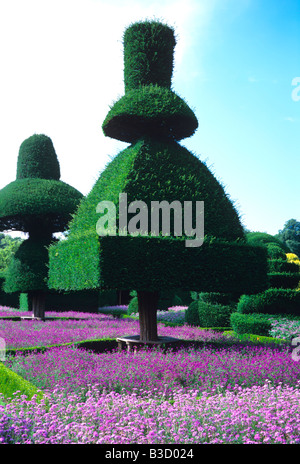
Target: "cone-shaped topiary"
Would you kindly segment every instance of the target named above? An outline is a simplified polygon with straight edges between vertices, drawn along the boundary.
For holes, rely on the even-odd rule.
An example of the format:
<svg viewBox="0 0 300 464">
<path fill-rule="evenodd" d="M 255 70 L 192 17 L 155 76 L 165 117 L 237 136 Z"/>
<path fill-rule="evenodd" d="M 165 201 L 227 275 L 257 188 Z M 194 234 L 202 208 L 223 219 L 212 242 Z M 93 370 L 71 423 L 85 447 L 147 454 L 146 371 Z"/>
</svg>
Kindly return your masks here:
<svg viewBox="0 0 300 464">
<path fill-rule="evenodd" d="M 8 266 L 4 288 L 7 293 L 29 293 L 32 299 L 33 316 L 44 318 L 45 293 L 47 292 L 48 254 L 47 248 L 53 240 L 52 236 L 54 232 L 61 232 L 65 230 L 82 197 L 80 192 L 64 182 L 60 181 L 60 167 L 52 141 L 48 136 L 41 134 L 35 134 L 24 141 L 20 147 L 17 166 L 17 177 L 15 181 L 9 184 L 0 191 L 0 230 L 17 230 L 29 233 L 29 238 L 23 242 Z"/>
<path fill-rule="evenodd" d="M 237 212 L 220 184 L 205 165 L 185 148 L 179 145 L 178 140 L 193 134 L 198 124 L 195 116 L 186 103 L 170 89 L 175 41 L 173 29 L 158 22 L 137 22 L 128 28 L 124 36 L 124 67 L 125 95 L 111 109 L 103 123 L 103 130 L 105 135 L 131 143 L 129 147 L 122 151 L 108 164 L 89 194 L 81 204 L 71 223 L 68 239 L 50 247 L 49 287 L 57 289 L 74 290 L 93 288 L 126 290 L 133 289 L 137 291 L 140 327 L 140 342 L 158 341 L 156 315 L 159 291 L 178 287 L 185 290 L 230 292 L 240 294 L 246 290 L 255 293 L 266 286 L 266 251 L 245 244 L 244 234 Z M 185 228 L 180 235 L 174 232 L 174 225 L 182 223 L 179 210 L 171 217 L 169 234 L 164 231 L 165 212 L 159 216 L 159 229 L 149 231 L 153 201 L 166 204 L 203 201 L 205 205 L 204 216 L 205 239 L 203 245 L 198 247 L 185 246 L 185 240 L 189 235 Z M 99 217 L 96 206 L 102 201 L 110 201 L 116 208 L 116 227 L 106 234 L 97 234 Z M 132 211 L 127 210 L 128 220 L 126 224 L 119 224 L 124 207 L 123 194 L 127 195 L 127 206 L 135 201 L 142 201 L 148 212 L 142 222 L 137 220 Z M 136 236 L 130 232 L 132 221 L 136 226 Z M 240 267 L 244 261 L 248 266 Z"/>
</svg>

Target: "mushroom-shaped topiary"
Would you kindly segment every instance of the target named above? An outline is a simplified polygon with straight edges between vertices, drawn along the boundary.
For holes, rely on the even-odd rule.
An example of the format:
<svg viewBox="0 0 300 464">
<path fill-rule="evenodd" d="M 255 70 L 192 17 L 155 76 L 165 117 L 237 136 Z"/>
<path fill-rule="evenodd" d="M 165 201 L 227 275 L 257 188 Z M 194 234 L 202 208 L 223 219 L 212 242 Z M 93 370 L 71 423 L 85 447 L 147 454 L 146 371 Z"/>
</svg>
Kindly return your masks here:
<svg viewBox="0 0 300 464">
<path fill-rule="evenodd" d="M 28 232 L 29 236 L 21 245 L 8 266 L 4 288 L 7 293 L 27 293 L 31 296 L 33 316 L 44 318 L 45 295 L 47 291 L 48 253 L 47 248 L 53 239 L 53 233 L 64 231 L 83 196 L 79 191 L 60 180 L 60 167 L 52 141 L 48 136 L 41 134 L 35 134 L 24 141 L 20 146 L 17 167 L 17 176 L 15 181 L 10 183 L 0 191 L 0 230 L 12 230 Z"/>
<path fill-rule="evenodd" d="M 103 123 L 104 134 L 132 144 L 111 161 L 102 173 L 89 194 L 81 204 L 71 223 L 68 239 L 50 247 L 49 287 L 57 289 L 74 290 L 93 288 L 125 290 L 132 289 L 137 290 L 140 327 L 139 342 L 146 343 L 158 341 L 156 314 L 159 291 L 178 288 L 185 290 L 231 292 L 236 294 L 258 291 L 266 285 L 266 255 L 264 250 L 246 245 L 243 230 L 237 212 L 222 187 L 204 163 L 177 142 L 193 134 L 198 124 L 196 117 L 186 103 L 171 90 L 171 81 L 175 40 L 173 29 L 156 21 L 134 23 L 124 33 L 124 67 L 125 95 L 112 107 Z M 186 228 L 181 235 L 174 232 L 174 224 L 178 222 L 180 211 L 172 216 L 171 211 L 161 211 L 159 225 L 154 232 L 145 226 L 150 225 L 153 201 L 169 206 L 178 201 L 182 207 L 186 202 L 195 205 L 197 201 L 204 202 L 204 225 L 205 239 L 202 246 L 185 246 L 187 237 L 191 238 Z M 131 234 L 129 225 L 133 219 L 137 226 L 138 220 L 132 211 L 127 210 L 129 220 L 121 225 L 121 212 L 125 193 L 128 205 L 136 201 L 143 202 L 149 214 L 137 234 Z M 112 202 L 116 209 L 116 225 L 114 233 L 97 234 L 96 226 L 101 212 L 97 207 L 100 201 Z M 166 213 L 170 213 L 170 233 L 165 233 L 163 224 Z M 241 270 L 241 262 L 248 264 Z"/>
</svg>

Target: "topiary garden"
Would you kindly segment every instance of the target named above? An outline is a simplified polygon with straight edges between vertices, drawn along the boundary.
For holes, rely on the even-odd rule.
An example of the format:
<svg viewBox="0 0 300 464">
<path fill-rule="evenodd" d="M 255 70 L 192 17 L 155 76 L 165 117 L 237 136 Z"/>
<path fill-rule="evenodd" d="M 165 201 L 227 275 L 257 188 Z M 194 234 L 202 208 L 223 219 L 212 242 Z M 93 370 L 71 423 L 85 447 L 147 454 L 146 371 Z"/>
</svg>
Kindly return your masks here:
<svg viewBox="0 0 300 464">
<path fill-rule="evenodd" d="M 124 34 L 124 95 L 113 104 L 102 126 L 104 135 L 129 143 L 105 168 L 88 195 L 84 197 L 74 188 L 60 181 L 60 169 L 52 141 L 48 136 L 35 134 L 21 144 L 17 167 L 17 179 L 0 191 L 0 229 L 26 231 L 29 236 L 17 249 L 0 281 L 4 292 L 17 298 L 13 304 L 0 309 L 0 444 L 43 444 L 160 445 L 189 445 L 194 454 L 198 444 L 300 444 L 300 357 L 294 342 L 300 332 L 299 260 L 278 240 L 267 234 L 244 232 L 239 216 L 227 193 L 202 160 L 181 145 L 180 140 L 193 135 L 199 123 L 189 105 L 172 90 L 175 31 L 159 21 L 143 21 L 129 25 Z M 188 226 L 175 205 L 205 204 Z M 153 212 L 152 200 L 159 204 L 156 227 L 149 230 Z M 54 232 L 69 230 L 64 240 L 54 239 Z M 123 217 L 124 200 L 136 210 L 127 208 L 127 222 Z M 199 235 L 198 219 L 204 219 L 204 233 Z M 130 296 L 128 304 L 121 304 L 121 294 Z M 116 217 L 108 215 L 111 204 Z M 169 212 L 169 230 L 164 226 Z"/>
</svg>

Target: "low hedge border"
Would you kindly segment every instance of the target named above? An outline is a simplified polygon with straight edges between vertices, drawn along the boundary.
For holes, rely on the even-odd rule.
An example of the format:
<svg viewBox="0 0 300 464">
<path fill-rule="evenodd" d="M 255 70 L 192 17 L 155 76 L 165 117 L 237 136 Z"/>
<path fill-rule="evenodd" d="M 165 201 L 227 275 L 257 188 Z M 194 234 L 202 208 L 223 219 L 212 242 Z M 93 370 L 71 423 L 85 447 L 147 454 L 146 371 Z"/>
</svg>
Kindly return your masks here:
<svg viewBox="0 0 300 464">
<path fill-rule="evenodd" d="M 43 397 L 43 391 L 39 390 L 32 384 L 14 372 L 3 364 L 3 362 L 0 362 L 0 391 L 6 400 L 10 399 L 17 396 L 17 392 L 20 395 L 25 395 L 30 400 L 35 394 L 38 401 Z"/>
<path fill-rule="evenodd" d="M 287 341 L 283 339 L 279 339 L 277 338 L 259 335 L 253 334 L 239 334 L 235 332 L 232 330 L 226 330 L 225 332 L 224 330 L 224 335 L 233 336 L 237 338 L 241 341 L 246 341 L 255 342 L 259 341 L 260 343 L 269 344 L 289 345 Z"/>
<path fill-rule="evenodd" d="M 56 344 L 44 346 L 38 346 L 18 348 L 14 348 L 6 349 L 6 353 L 9 357 L 9 355 L 14 356 L 18 354 L 22 354 L 26 355 L 34 353 L 42 353 L 49 349 L 53 348 L 68 347 L 76 346 L 81 347 L 87 349 L 93 350 L 93 347 L 97 349 L 98 352 L 102 352 L 106 350 L 110 350 L 118 347 L 116 339 L 112 339 L 106 338 L 108 339 L 102 339 L 86 340 L 61 344 Z"/>
<path fill-rule="evenodd" d="M 252 334 L 264 336 L 269 336 L 269 332 L 271 329 L 271 322 L 269 319 L 268 315 L 259 313 L 253 314 L 245 314 L 237 312 L 233 312 L 230 317 L 230 322 L 231 326 L 235 333 L 239 334 L 239 335 L 251 333 Z"/>
</svg>

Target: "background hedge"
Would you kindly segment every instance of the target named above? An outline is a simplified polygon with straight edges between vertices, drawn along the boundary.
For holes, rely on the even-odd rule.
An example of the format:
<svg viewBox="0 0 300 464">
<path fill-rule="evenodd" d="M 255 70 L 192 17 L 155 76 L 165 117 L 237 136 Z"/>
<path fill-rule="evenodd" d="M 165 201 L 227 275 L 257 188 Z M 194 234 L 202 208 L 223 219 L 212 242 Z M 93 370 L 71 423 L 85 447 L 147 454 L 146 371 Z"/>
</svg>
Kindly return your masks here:
<svg viewBox="0 0 300 464">
<path fill-rule="evenodd" d="M 237 306 L 237 312 L 247 314 L 253 313 L 276 314 L 285 314 L 300 315 L 300 292 L 295 290 L 285 289 L 278 289 L 270 288 L 263 292 L 255 295 L 242 295 Z"/>
<path fill-rule="evenodd" d="M 271 328 L 271 323 L 268 319 L 264 314 L 244 314 L 233 312 L 230 317 L 230 322 L 231 326 L 235 333 L 240 334 L 252 334 L 264 336 L 268 336 Z"/>
</svg>

